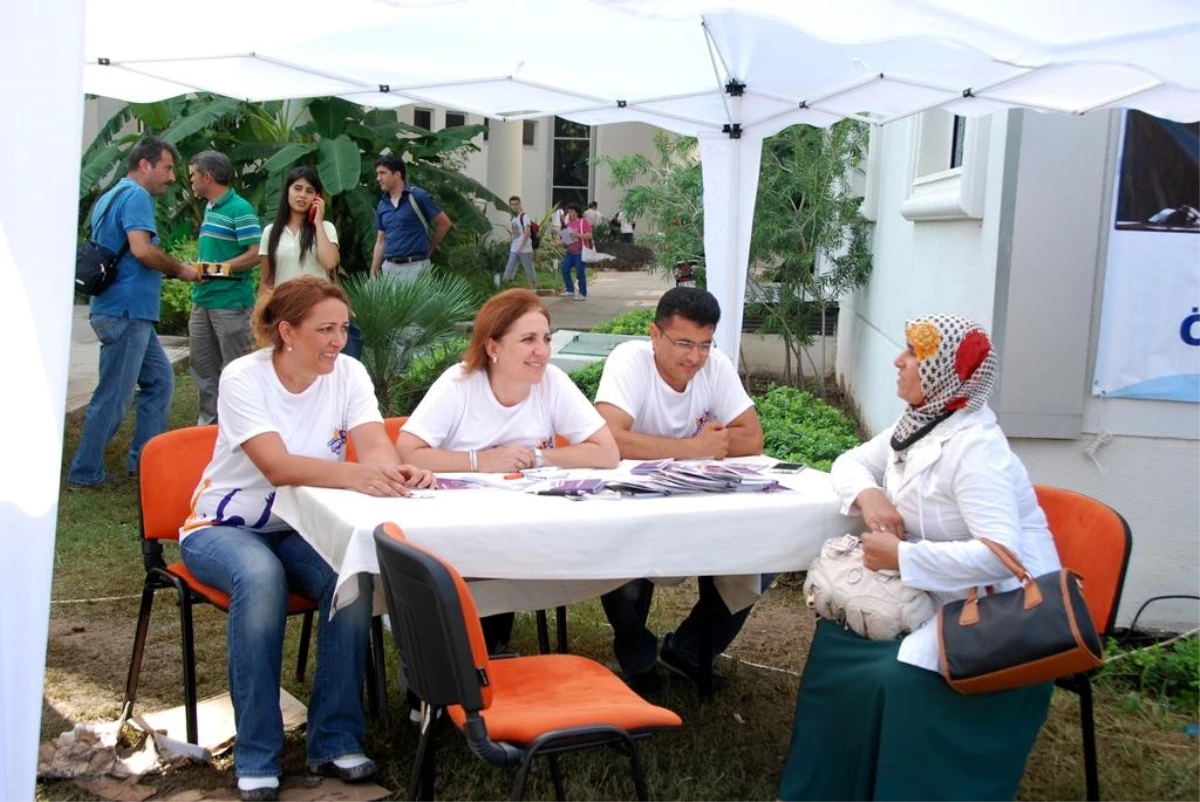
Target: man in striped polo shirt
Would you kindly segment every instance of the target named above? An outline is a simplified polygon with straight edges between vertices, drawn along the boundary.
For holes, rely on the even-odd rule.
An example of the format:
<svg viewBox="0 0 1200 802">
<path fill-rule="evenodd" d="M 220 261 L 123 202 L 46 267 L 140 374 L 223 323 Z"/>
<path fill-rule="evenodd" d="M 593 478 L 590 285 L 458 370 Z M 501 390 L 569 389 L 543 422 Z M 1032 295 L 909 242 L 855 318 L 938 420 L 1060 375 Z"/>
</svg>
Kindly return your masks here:
<svg viewBox="0 0 1200 802">
<path fill-rule="evenodd" d="M 249 272 L 259 261 L 260 223 L 254 208 L 230 187 L 233 171 L 229 157 L 210 149 L 196 155 L 189 161 L 189 174 L 194 195 L 207 201 L 199 238 L 199 262 L 220 264 L 217 274 L 205 277 L 192 289 L 192 309 L 189 321 L 190 351 L 190 368 L 199 396 L 198 425 L 216 423 L 219 378 L 224 365 L 251 351 L 250 317 L 256 299 Z"/>
</svg>

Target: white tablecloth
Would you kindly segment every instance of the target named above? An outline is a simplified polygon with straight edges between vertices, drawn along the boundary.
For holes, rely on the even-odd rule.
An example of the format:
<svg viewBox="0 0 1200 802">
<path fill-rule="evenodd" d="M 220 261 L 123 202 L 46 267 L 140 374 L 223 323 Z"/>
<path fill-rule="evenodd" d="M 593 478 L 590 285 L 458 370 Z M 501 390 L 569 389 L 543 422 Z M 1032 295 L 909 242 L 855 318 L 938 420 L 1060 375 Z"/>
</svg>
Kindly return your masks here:
<svg viewBox="0 0 1200 802">
<path fill-rule="evenodd" d="M 339 572 L 335 608 L 353 602 L 358 590 L 349 580 L 359 572 L 380 573 L 372 533 L 381 522 L 395 521 L 411 541 L 439 554 L 467 577 L 499 581 L 471 583 L 480 614 L 550 607 L 590 598 L 637 577 L 742 576 L 717 583 L 729 608 L 737 610 L 751 603 L 758 592 L 757 574 L 805 569 L 825 539 L 856 528 L 855 522 L 842 516 L 827 473 L 813 470 L 777 477 L 790 491 L 684 495 L 670 497 L 569 500 L 495 488 L 440 490 L 427 499 L 370 497 L 353 491 L 304 487 L 279 488 L 273 511 L 292 526 Z M 572 470 L 571 478 L 626 475 L 632 461 L 612 471 Z M 377 587 L 377 610 L 383 608 Z"/>
</svg>

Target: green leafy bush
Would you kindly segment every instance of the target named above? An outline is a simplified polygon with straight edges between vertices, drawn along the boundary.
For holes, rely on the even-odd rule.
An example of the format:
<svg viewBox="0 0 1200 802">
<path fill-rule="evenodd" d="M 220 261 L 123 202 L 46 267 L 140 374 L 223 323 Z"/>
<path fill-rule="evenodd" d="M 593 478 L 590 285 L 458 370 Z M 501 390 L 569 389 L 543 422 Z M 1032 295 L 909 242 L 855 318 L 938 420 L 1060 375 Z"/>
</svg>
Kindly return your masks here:
<svg viewBox="0 0 1200 802">
<path fill-rule="evenodd" d="M 188 323 L 192 306 L 191 297 L 192 285 L 186 282 L 171 280 L 165 280 L 162 286 L 160 308 L 160 321 L 158 327 L 158 332 L 163 335 L 188 336 Z"/>
<path fill-rule="evenodd" d="M 1114 640 L 1109 639 L 1106 650 L 1108 661 L 1101 669 L 1102 676 L 1118 685 L 1140 692 L 1181 713 L 1195 715 L 1200 703 L 1200 637 L 1194 635 L 1167 645 L 1155 644 L 1121 653 Z"/>
<path fill-rule="evenodd" d="M 432 384 L 447 369 L 460 361 L 469 341 L 466 337 L 450 340 L 415 358 L 410 362 L 404 375 L 394 383 L 390 393 L 391 409 L 386 413 L 390 416 L 407 415 L 413 411 L 423 398 Z"/>
<path fill-rule="evenodd" d="M 629 311 L 594 327 L 591 331 L 599 333 L 646 336 L 648 332 L 649 325 L 653 322 L 655 313 L 654 308 L 643 308 Z"/>
<path fill-rule="evenodd" d="M 568 375 L 588 400 L 594 402 L 604 365 L 604 361 L 598 361 L 572 371 Z"/>
<path fill-rule="evenodd" d="M 814 468 L 827 471 L 836 457 L 860 443 L 854 422 L 842 412 L 809 394 L 790 386 L 771 385 L 766 394 L 755 397 L 755 403 L 764 433 L 764 453 L 782 460 L 804 462 Z"/>
</svg>

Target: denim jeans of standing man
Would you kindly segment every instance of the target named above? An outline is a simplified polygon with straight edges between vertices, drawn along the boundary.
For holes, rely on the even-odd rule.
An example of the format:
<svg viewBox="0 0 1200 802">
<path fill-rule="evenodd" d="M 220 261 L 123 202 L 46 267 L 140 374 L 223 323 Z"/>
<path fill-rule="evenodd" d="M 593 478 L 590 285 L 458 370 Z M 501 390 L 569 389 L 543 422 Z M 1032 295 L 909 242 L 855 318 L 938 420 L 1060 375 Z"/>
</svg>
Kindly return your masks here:
<svg viewBox="0 0 1200 802">
<path fill-rule="evenodd" d="M 281 773 L 279 759 L 285 740 L 279 702 L 283 644 L 289 590 L 319 600 L 317 654 L 307 717 L 307 762 L 312 768 L 346 755 L 362 752 L 361 741 L 366 729 L 361 694 L 372 611 L 372 590 L 364 575 L 359 575 L 358 599 L 329 616 L 337 576 L 332 567 L 293 531 L 263 532 L 241 527 L 221 526 L 197 530 L 184 537 L 180 550 L 184 563 L 200 581 L 228 593 L 231 599 L 227 625 L 228 674 L 236 725 L 234 755 L 237 777 L 278 777 Z"/>
<path fill-rule="evenodd" d="M 132 441 L 125 466 L 129 473 L 137 473 L 140 450 L 150 438 L 165 431 L 174 388 L 174 374 L 169 360 L 157 336 L 154 322 L 148 320 L 92 314 L 90 323 L 101 344 L 100 350 L 98 383 L 87 409 L 80 443 L 71 463 L 67 482 L 72 486 L 94 486 L 105 482 L 104 451 L 122 423 L 137 390 L 136 422 Z"/>
<path fill-rule="evenodd" d="M 637 579 L 603 595 L 601 599 L 603 608 L 614 631 L 613 650 L 624 676 L 628 680 L 655 669 L 658 652 L 658 639 L 646 626 L 655 584 L 647 579 Z M 694 672 L 700 666 L 699 641 L 703 612 L 698 601 L 675 631 L 664 638 L 664 650 L 670 650 L 677 659 Z M 715 588 L 708 588 L 716 597 L 711 619 L 712 651 L 708 658 L 711 663 L 735 639 L 754 605 L 731 614 Z M 761 577 L 761 588 L 765 590 L 774 576 L 769 574 Z M 712 584 L 712 577 L 701 577 L 698 582 Z"/>
</svg>

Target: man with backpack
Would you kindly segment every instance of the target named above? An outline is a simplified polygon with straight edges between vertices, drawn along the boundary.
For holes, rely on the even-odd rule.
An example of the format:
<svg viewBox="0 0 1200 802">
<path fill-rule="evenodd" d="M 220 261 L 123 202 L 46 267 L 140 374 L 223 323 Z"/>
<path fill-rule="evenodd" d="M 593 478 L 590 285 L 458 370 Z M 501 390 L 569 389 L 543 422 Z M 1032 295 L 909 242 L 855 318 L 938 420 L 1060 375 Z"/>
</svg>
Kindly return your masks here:
<svg viewBox="0 0 1200 802">
<path fill-rule="evenodd" d="M 163 275 L 194 283 L 199 277 L 195 269 L 172 258 L 158 246 L 153 197 L 163 194 L 175 179 L 175 164 L 180 155 L 174 146 L 157 137 L 146 137 L 134 146 L 128 156 L 128 175 L 98 199 L 91 217 L 92 238 L 117 254 L 117 275 L 110 286 L 90 301 L 90 323 L 101 343 L 98 382 L 87 410 L 79 446 L 71 463 L 67 481 L 69 489 L 103 487 L 115 483 L 104 469 L 104 451 L 120 426 L 137 391 L 136 425 L 125 467 L 131 476 L 137 473 L 140 450 L 147 440 L 165 430 L 174 387 L 174 372 L 156 333 Z"/>
<path fill-rule="evenodd" d="M 510 223 L 511 244 L 509 257 L 503 275 L 503 280 L 510 283 L 515 277 L 518 260 L 523 265 L 529 282 L 529 289 L 537 292 L 537 280 L 533 260 L 533 253 L 536 246 L 533 229 L 535 225 L 523 210 L 520 197 L 515 195 L 509 198 L 509 205 L 512 212 Z"/>
<path fill-rule="evenodd" d="M 453 225 L 450 218 L 437 204 L 430 193 L 421 188 L 407 184 L 407 169 L 402 157 L 394 154 L 386 154 L 376 159 L 376 178 L 383 192 L 376 210 L 375 226 L 377 233 L 370 269 L 370 276 L 375 279 L 381 272 L 388 277 L 414 278 L 429 270 L 431 256 Z"/>
</svg>

